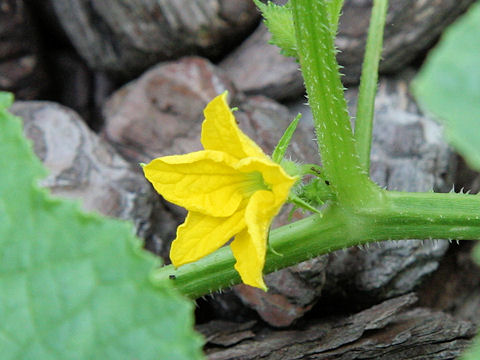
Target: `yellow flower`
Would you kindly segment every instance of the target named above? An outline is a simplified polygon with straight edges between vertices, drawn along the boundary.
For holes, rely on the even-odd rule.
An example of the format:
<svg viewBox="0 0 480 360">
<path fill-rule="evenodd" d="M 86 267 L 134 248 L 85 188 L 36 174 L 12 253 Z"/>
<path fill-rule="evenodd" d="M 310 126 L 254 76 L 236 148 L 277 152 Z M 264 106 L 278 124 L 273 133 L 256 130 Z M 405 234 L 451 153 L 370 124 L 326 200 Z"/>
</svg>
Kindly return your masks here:
<svg viewBox="0 0 480 360">
<path fill-rule="evenodd" d="M 205 119 L 202 126 L 201 142 L 205 150 L 182 155 L 167 156 L 155 159 L 143 167 L 146 177 L 164 198 L 187 209 L 188 214 L 184 223 L 177 230 L 177 236 L 171 246 L 170 257 L 175 267 L 195 261 L 213 252 L 235 237 L 230 246 L 236 261 L 235 267 L 244 283 L 266 290 L 262 275 L 265 259 L 268 232 L 272 220 L 287 199 L 290 189 L 297 179 L 288 175 L 281 166 L 274 162 L 247 136 L 240 130 L 226 101 L 227 92 L 211 100 L 204 110 Z"/>
</svg>

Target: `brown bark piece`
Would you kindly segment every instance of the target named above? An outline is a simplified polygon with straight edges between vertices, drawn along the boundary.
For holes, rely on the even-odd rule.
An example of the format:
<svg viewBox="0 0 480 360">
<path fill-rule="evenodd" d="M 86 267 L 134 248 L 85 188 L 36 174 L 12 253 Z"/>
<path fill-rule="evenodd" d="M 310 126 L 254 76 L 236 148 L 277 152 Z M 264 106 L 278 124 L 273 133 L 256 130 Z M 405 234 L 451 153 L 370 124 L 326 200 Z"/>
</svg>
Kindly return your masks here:
<svg viewBox="0 0 480 360">
<path fill-rule="evenodd" d="M 47 83 L 47 77 L 45 69 L 40 59 L 39 42 L 37 31 L 32 23 L 28 10 L 23 0 L 4 0 L 0 2 L 0 90 L 9 91 L 14 93 L 18 99 L 23 99 L 28 100 L 36 98 L 45 91 Z"/>
<path fill-rule="evenodd" d="M 74 111 L 52 102 L 26 101 L 15 103 L 10 110 L 15 114 L 22 117 L 24 122 L 24 129 L 26 136 L 32 139 L 34 151 L 49 171 L 49 175 L 40 184 L 50 189 L 54 195 L 80 200 L 84 209 L 88 211 L 96 211 L 106 215 L 131 220 L 135 225 L 140 236 L 146 236 L 150 231 L 150 218 L 155 197 L 150 187 L 144 178 L 132 169 L 131 165 L 118 155 L 111 146 L 102 140 L 86 126 L 81 118 Z"/>
<path fill-rule="evenodd" d="M 390 1 L 384 36 L 384 46 L 380 68 L 381 73 L 392 73 L 401 69 L 417 56 L 429 48 L 446 27 L 450 24 L 472 4 L 475 0 L 428 0 L 424 1 L 412 0 Z M 337 43 L 340 50 L 338 57 L 339 63 L 345 67 L 345 76 L 343 80 L 347 84 L 355 83 L 359 80 L 372 2 L 363 0 L 352 0 L 346 2 L 340 22 Z"/>
<path fill-rule="evenodd" d="M 256 324 L 256 321 L 250 321 L 242 323 L 241 324 L 229 321 L 218 320 L 214 320 L 204 324 L 195 326 L 197 331 L 201 333 L 205 338 L 205 342 L 212 344 L 226 347 L 234 345 L 246 339 L 253 338 L 255 335 L 251 328 Z"/>
<path fill-rule="evenodd" d="M 235 90 L 226 76 L 207 60 L 200 58 L 193 57 L 183 59 L 176 62 L 162 63 L 150 69 L 139 78 L 116 91 L 109 99 L 103 109 L 104 119 L 104 127 L 102 131 L 105 138 L 112 143 L 125 158 L 137 163 L 142 162 L 147 163 L 157 156 L 187 153 L 201 149 L 200 138 L 201 124 L 203 120 L 203 110 L 206 104 L 216 96 L 228 89 L 231 98 L 235 96 Z"/>
<path fill-rule="evenodd" d="M 265 281 L 269 289 L 267 292 L 245 285 L 239 285 L 234 288 L 234 292 L 239 296 L 242 301 L 257 312 L 262 319 L 272 326 L 279 327 L 286 327 L 292 325 L 296 320 L 300 318 L 314 306 L 321 294 L 326 278 L 326 267 L 329 260 L 325 257 L 318 257 L 288 268 L 280 270 L 265 276 Z"/>
<path fill-rule="evenodd" d="M 196 1 L 185 0 L 169 1 L 143 0 L 105 0 L 101 1 L 83 0 L 50 0 L 60 23 L 78 52 L 94 70 L 107 72 L 118 76 L 131 78 L 156 63 L 190 54 L 207 54 L 211 56 L 219 56 L 224 50 L 233 47 L 258 21 L 259 15 L 252 1 L 248 0 Z"/>
<path fill-rule="evenodd" d="M 220 64 L 220 65 L 228 74 L 234 82 L 238 89 L 250 95 L 261 94 L 279 100 L 284 100 L 297 97 L 304 92 L 303 79 L 300 72 L 300 66 L 294 58 L 288 58 L 282 55 L 278 47 L 268 44 L 271 36 L 264 24 L 261 24 L 250 37 L 249 37 L 235 50 L 226 57 Z"/>
<path fill-rule="evenodd" d="M 403 0 L 390 2 L 384 37 L 384 47 L 380 69 L 380 73 L 391 73 L 399 71 L 429 48 L 445 28 L 457 18 L 475 0 Z M 304 92 L 299 66 L 295 59 L 282 56 L 278 48 L 267 43 L 270 37 L 262 24 L 256 31 L 221 63 L 221 67 L 230 75 L 238 89 L 248 94 L 262 94 L 280 100 L 295 98 Z M 340 20 L 339 31 L 336 43 L 339 50 L 338 61 L 343 67 L 341 71 L 344 75 L 342 79 L 345 85 L 354 85 L 359 82 L 368 27 L 372 4 L 371 0 L 350 0 L 345 2 Z"/>
<path fill-rule="evenodd" d="M 437 310 L 446 311 L 452 314 L 457 318 L 470 321 L 478 325 L 480 324 L 480 266 L 474 262 L 472 252 L 477 243 L 476 241 L 463 241 L 458 244 L 454 243 L 447 255 L 442 261 L 438 270 L 436 271 L 428 282 L 424 283 L 418 291 L 421 305 Z"/>
<path fill-rule="evenodd" d="M 316 359 L 330 360 L 335 359 L 370 359 L 393 360 L 417 359 L 434 360 L 455 358 L 466 348 L 475 332 L 473 324 L 465 321 L 456 320 L 444 313 L 421 308 L 406 310 L 416 299 L 414 295 L 410 294 L 392 299 L 348 317 L 333 317 L 329 319 L 317 319 L 308 321 L 301 327 L 291 330 L 253 329 L 256 338 L 247 339 L 232 347 L 226 349 L 207 343 L 206 351 L 209 360 L 228 360 L 267 359 L 271 360 Z M 235 333 L 233 325 L 229 332 Z"/>
<path fill-rule="evenodd" d="M 238 107 L 235 116 L 242 130 L 261 146 L 266 153 L 271 153 L 292 118 L 287 108 L 267 98 L 261 96 L 245 98 L 242 94 L 237 92 L 223 71 L 206 60 L 198 57 L 190 57 L 174 62 L 162 63 L 145 72 L 141 77 L 121 88 L 110 97 L 103 110 L 105 125 L 102 131 L 105 138 L 115 145 L 121 154 L 128 159 L 135 162 L 147 162 L 158 156 L 187 153 L 201 149 L 200 139 L 201 127 L 204 118 L 203 111 L 206 104 L 219 94 L 228 90 L 230 105 Z M 308 162 L 317 161 L 318 156 L 311 135 L 306 127 L 300 126 L 287 153 L 294 159 Z"/>
</svg>

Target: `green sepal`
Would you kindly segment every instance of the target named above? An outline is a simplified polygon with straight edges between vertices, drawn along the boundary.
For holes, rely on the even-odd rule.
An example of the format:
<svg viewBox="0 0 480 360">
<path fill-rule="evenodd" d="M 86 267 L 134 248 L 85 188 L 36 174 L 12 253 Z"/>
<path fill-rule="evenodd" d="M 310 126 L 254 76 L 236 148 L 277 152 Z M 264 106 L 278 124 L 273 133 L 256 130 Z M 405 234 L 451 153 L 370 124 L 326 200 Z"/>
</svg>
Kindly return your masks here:
<svg viewBox="0 0 480 360">
<path fill-rule="evenodd" d="M 272 154 L 272 160 L 275 162 L 280 164 L 283 158 L 290 143 L 294 133 L 302 116 L 299 112 L 295 118 L 289 125 L 282 136 L 275 148 Z"/>
<path fill-rule="evenodd" d="M 271 253 L 281 257 L 285 256 L 283 254 L 276 251 L 272 246 L 270 240 L 270 233 L 267 239 L 267 252 L 271 252 Z"/>
<path fill-rule="evenodd" d="M 291 160 L 282 159 L 280 163 L 281 166 L 285 171 L 288 175 L 295 177 L 301 177 L 306 174 L 305 173 L 303 164 L 301 164 Z"/>
<path fill-rule="evenodd" d="M 336 198 L 330 187 L 329 181 L 324 179 L 320 177 L 319 178 L 315 178 L 307 184 L 299 188 L 298 197 L 302 199 L 308 203 L 312 206 L 319 206 L 323 204 L 327 201 Z"/>
<path fill-rule="evenodd" d="M 301 208 L 309 211 L 314 213 L 321 214 L 321 212 L 316 208 L 303 199 L 296 195 L 292 194 L 290 194 L 287 201 L 294 204 L 297 208 Z"/>
<path fill-rule="evenodd" d="M 297 50 L 292 11 L 288 3 L 283 6 L 276 5 L 270 1 L 266 4 L 265 4 L 258 0 L 254 0 L 254 2 L 264 17 L 264 22 L 272 36 L 270 43 L 279 47 L 283 55 L 291 57 L 297 57 Z"/>
<path fill-rule="evenodd" d="M 289 175 L 298 177 L 300 179 L 307 175 L 313 175 L 316 177 L 308 183 L 306 185 L 300 181 L 297 182 L 291 192 L 287 201 L 294 204 L 296 208 L 301 208 L 316 213 L 320 213 L 320 211 L 315 207 L 324 204 L 327 200 L 334 199 L 335 196 L 332 190 L 329 186 L 329 181 L 325 179 L 321 171 L 322 170 L 321 166 L 314 164 L 300 164 L 289 160 L 283 159 L 280 164 Z"/>
</svg>

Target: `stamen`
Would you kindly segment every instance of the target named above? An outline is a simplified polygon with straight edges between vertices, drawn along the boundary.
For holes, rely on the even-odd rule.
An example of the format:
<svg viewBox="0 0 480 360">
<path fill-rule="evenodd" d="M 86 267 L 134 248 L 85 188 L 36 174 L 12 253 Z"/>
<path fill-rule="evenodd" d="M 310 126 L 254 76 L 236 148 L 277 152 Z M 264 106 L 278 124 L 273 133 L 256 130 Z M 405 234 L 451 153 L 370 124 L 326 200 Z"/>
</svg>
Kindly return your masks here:
<svg viewBox="0 0 480 360">
<path fill-rule="evenodd" d="M 253 171 L 245 174 L 245 179 L 242 183 L 242 189 L 246 197 L 253 195 L 256 191 L 263 190 L 271 190 L 271 188 L 265 181 L 260 171 Z"/>
</svg>

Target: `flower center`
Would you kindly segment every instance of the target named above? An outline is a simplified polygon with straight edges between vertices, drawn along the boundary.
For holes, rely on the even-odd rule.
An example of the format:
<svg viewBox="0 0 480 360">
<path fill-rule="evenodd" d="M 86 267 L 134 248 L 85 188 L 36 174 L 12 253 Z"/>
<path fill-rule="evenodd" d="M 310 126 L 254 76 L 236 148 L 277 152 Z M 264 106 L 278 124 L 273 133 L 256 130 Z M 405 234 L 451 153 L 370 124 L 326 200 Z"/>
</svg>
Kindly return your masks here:
<svg viewBox="0 0 480 360">
<path fill-rule="evenodd" d="M 254 192 L 261 190 L 271 190 L 271 188 L 265 181 L 260 171 L 254 171 L 245 174 L 245 177 L 241 185 L 242 191 L 246 197 L 250 197 Z"/>
</svg>

